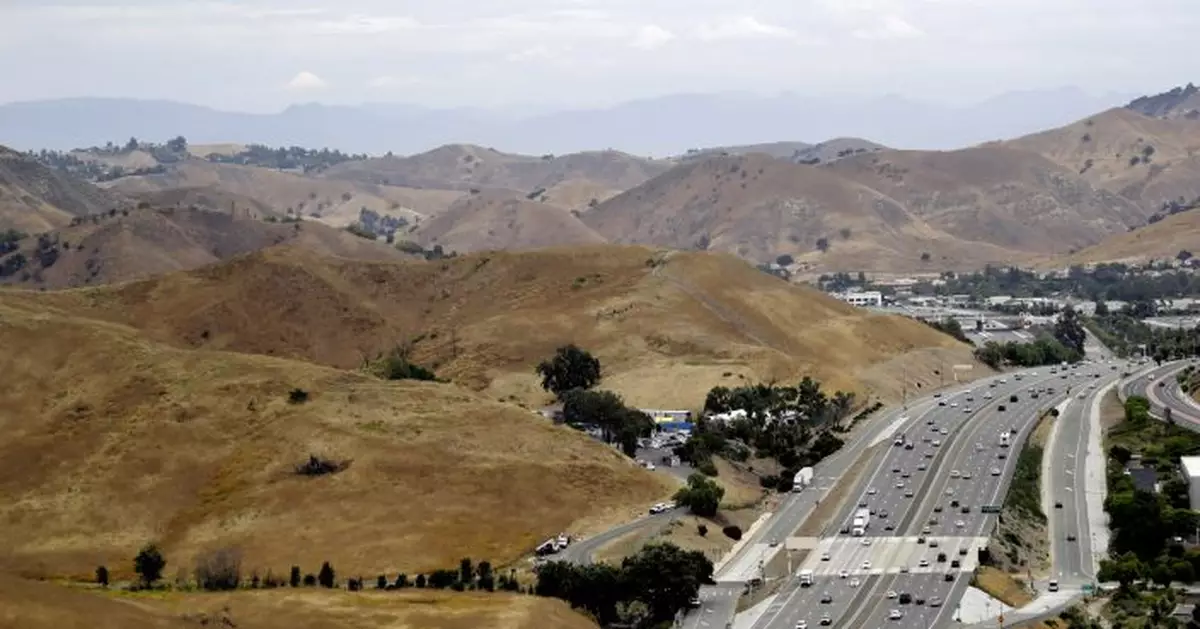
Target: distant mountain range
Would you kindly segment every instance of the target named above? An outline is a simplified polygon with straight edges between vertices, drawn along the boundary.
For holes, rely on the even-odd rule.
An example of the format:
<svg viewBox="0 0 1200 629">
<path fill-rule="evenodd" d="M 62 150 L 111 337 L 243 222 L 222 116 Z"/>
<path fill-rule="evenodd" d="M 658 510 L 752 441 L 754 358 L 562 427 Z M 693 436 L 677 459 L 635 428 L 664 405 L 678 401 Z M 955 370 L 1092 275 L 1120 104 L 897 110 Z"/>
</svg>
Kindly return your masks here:
<svg viewBox="0 0 1200 629">
<path fill-rule="evenodd" d="M 926 103 L 895 96 L 876 98 L 812 98 L 789 94 L 767 97 L 743 95 L 682 94 L 635 101 L 603 109 L 563 111 L 521 118 L 480 109 L 433 109 L 401 104 L 369 104 L 355 107 L 314 104 L 295 105 L 275 114 L 228 112 L 190 104 L 150 100 L 83 98 L 0 104 L 0 143 L 22 150 L 46 148 L 63 150 L 126 141 L 129 137 L 158 142 L 183 134 L 192 143 L 236 142 L 335 148 L 351 152 L 412 154 L 448 143 L 470 143 L 534 155 L 611 148 L 634 154 L 661 157 L 709 147 L 795 140 L 813 143 L 841 136 L 866 138 L 892 147 L 916 149 L 951 149 L 1011 137 L 1062 125 L 1128 101 L 1136 95 L 1117 94 L 1091 95 L 1077 88 L 1012 92 L 970 106 L 956 107 Z"/>
</svg>

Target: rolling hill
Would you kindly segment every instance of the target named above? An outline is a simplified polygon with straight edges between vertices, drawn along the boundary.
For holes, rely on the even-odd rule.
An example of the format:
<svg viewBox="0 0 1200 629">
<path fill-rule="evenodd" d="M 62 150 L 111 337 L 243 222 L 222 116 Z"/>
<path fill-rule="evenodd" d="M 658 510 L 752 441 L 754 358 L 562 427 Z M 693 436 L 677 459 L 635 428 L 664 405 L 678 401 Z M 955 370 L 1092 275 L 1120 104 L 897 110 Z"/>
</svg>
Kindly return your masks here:
<svg viewBox="0 0 1200 629">
<path fill-rule="evenodd" d="M 1169 202 L 1200 198 L 1200 123 L 1181 119 L 1167 120 L 1147 117 L 1128 108 L 1116 108 L 1060 128 L 1006 142 L 1007 146 L 1038 153 L 1076 172 L 1093 186 L 1121 196 L 1141 208 L 1143 220 Z"/>
<path fill-rule="evenodd" d="M 1160 94 L 1141 97 L 1133 100 L 1127 104 L 1126 108 L 1150 117 L 1172 119 L 1200 120 L 1200 88 L 1189 82 L 1186 86 L 1181 86 Z"/>
<path fill-rule="evenodd" d="M 531 194 L 571 182 L 584 182 L 601 190 L 626 190 L 668 170 L 672 164 L 633 156 L 615 151 L 595 151 L 558 156 L 546 155 L 541 157 L 504 153 L 494 149 L 471 145 L 454 144 L 442 146 L 427 152 L 405 157 L 386 157 L 343 163 L 330 168 L 324 175 L 330 179 L 344 179 L 419 188 L 439 188 L 465 191 L 473 189 L 498 188 Z"/>
<path fill-rule="evenodd" d="M 107 211 L 128 206 L 128 202 L 119 195 L 108 192 L 47 167 L 28 157 L 4 147 L 0 147 L 0 231 L 8 229 L 31 233 L 44 231 L 69 224 L 73 218 Z"/>
<path fill-rule="evenodd" d="M 22 267 L 6 274 L 0 270 L 0 282 L 31 288 L 60 288 L 118 282 L 180 270 L 192 269 L 242 254 L 281 244 L 295 245 L 318 254 L 365 260 L 400 260 L 409 256 L 381 242 L 370 241 L 314 221 L 274 223 L 203 210 L 179 209 L 133 209 L 122 213 L 106 214 L 18 242 L 18 249 L 0 258 L 3 262 L 20 255 L 27 261 Z"/>
<path fill-rule="evenodd" d="M 525 198 L 518 193 L 500 190 L 486 190 L 476 194 L 470 194 L 456 202 L 447 210 L 419 225 L 412 234 L 426 247 L 441 245 L 447 250 L 462 253 L 481 251 L 531 249 L 561 245 L 601 244 L 605 240 L 585 225 L 568 210 Z"/>
<path fill-rule="evenodd" d="M 272 215 L 278 217 L 297 214 L 340 228 L 356 221 L 363 208 L 385 215 L 404 217 L 411 221 L 442 211 L 462 193 L 445 190 L 422 190 L 352 181 L 320 178 L 250 166 L 214 163 L 197 159 L 191 159 L 169 166 L 166 173 L 125 177 L 108 184 L 110 189 L 129 197 L 154 203 L 169 199 L 180 190 L 207 196 L 216 210 L 229 211 L 231 201 L 241 211 L 253 209 L 252 216 Z M 238 200 L 248 200 L 254 205 L 242 206 Z M 187 199 L 181 198 L 176 202 L 181 204 Z"/>
<path fill-rule="evenodd" d="M 518 407 L 489 401 L 451 384 L 408 381 L 389 382 L 361 373 L 268 356 L 170 347 L 129 326 L 90 318 L 84 310 L 57 307 L 74 299 L 98 302 L 143 293 L 138 323 L 161 329 L 182 314 L 165 312 L 160 322 L 145 313 L 168 306 L 168 297 L 205 296 L 203 275 L 171 275 L 174 293 L 151 300 L 145 284 L 62 293 L 0 291 L 0 368 L 7 382 L 0 395 L 0 533 L 0 566 L 10 573 L 42 578 L 89 578 L 97 565 L 107 565 L 117 581 L 131 578 L 133 554 L 145 543 L 157 540 L 168 560 L 167 579 L 181 569 L 186 576 L 198 555 L 222 547 L 241 551 L 243 570 L 284 574 L 292 564 L 312 571 L 328 560 L 344 575 L 413 574 L 454 567 L 464 555 L 504 566 L 529 552 L 540 540 L 564 530 L 582 532 L 604 518 L 625 517 L 668 492 L 664 481 L 586 435 Z M 263 338 L 286 338 L 303 325 L 332 343 L 339 334 L 320 331 L 345 320 L 330 303 L 318 306 L 331 320 L 301 320 L 302 300 L 267 303 L 268 295 L 243 294 L 232 278 L 225 303 L 209 303 L 209 311 L 248 313 L 256 301 L 275 321 L 240 321 Z M 340 472 L 310 477 L 296 471 L 312 454 L 339 463 Z M 211 324 L 216 346 L 232 331 Z"/>
<path fill-rule="evenodd" d="M 908 362 L 910 381 L 922 360 L 934 371 L 938 360 L 971 363 L 969 348 L 918 323 L 864 312 L 808 288 L 789 285 L 729 256 L 603 245 L 513 253 L 476 254 L 438 261 L 366 262 L 316 257 L 300 248 L 276 247 L 211 266 L 115 286 L 36 296 L 48 304 L 85 315 L 141 328 L 154 339 L 180 347 L 227 350 L 299 359 L 340 368 L 356 368 L 365 358 L 398 345 L 408 348 L 413 359 L 455 382 L 493 397 L 537 406 L 547 402 L 532 367 L 562 345 L 572 341 L 594 352 L 605 365 L 605 385 L 623 394 L 632 403 L 648 407 L 697 407 L 712 386 L 748 381 L 797 379 L 808 374 L 826 381 L 827 386 L 887 397 L 899 392 L 900 361 Z"/>
<path fill-rule="evenodd" d="M 1200 212 L 1193 210 L 1173 215 L 1152 224 L 1109 237 L 1097 244 L 1068 255 L 1055 258 L 1045 265 L 1059 268 L 1070 265 L 1109 262 L 1142 262 L 1175 258 L 1182 251 L 1193 253 L 1200 252 Z"/>
</svg>

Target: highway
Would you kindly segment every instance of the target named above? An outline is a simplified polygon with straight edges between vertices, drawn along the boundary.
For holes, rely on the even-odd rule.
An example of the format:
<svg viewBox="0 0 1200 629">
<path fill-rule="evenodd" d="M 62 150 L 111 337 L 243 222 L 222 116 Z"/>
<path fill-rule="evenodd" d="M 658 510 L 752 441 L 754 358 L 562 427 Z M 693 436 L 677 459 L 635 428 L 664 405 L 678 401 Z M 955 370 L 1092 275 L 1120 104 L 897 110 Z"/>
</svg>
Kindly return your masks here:
<svg viewBox="0 0 1200 629">
<path fill-rule="evenodd" d="M 904 609 L 906 617 L 893 624 L 926 627 L 948 619 L 951 604 L 966 586 L 967 575 L 975 567 L 981 534 L 992 518 L 978 512 L 981 505 L 1002 503 L 1001 481 L 1007 481 L 1015 464 L 1017 448 L 1000 448 L 999 433 L 1016 427 L 1018 443 L 1041 410 L 1051 405 L 1045 394 L 1033 400 L 1027 391 L 1054 381 L 1046 369 L 1037 377 L 1027 371 L 1021 381 L 1011 374 L 974 387 L 974 392 L 943 396 L 944 406 L 930 406 L 926 412 L 915 414 L 906 431 L 913 448 L 892 446 L 858 490 L 859 499 L 846 506 L 841 518 L 825 535 L 802 568 L 815 570 L 815 586 L 804 588 L 793 578 L 754 627 L 758 629 L 792 629 L 802 619 L 815 628 L 825 614 L 837 627 L 886 622 L 889 610 Z M 861 503 L 876 511 L 866 546 L 863 539 L 840 534 Z M 886 596 L 890 589 L 930 600 L 937 596 L 946 602 L 940 607 L 901 605 Z M 961 563 L 958 569 L 949 568 L 952 560 Z M 946 553 L 945 562 L 937 561 L 939 553 Z M 960 478 L 952 478 L 952 470 L 958 470 Z M 952 581 L 943 580 L 949 571 Z M 928 530 L 927 540 L 919 539 Z M 828 593 L 829 603 L 821 603 Z"/>
</svg>

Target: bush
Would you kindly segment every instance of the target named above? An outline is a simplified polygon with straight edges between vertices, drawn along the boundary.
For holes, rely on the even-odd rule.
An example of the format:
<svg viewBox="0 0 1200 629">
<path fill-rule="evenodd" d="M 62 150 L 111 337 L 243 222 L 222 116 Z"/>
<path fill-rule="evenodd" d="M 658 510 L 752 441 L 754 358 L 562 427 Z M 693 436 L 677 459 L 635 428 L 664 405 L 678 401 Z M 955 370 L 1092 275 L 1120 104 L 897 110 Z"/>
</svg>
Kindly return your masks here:
<svg viewBox="0 0 1200 629">
<path fill-rule="evenodd" d="M 678 504 L 688 507 L 692 513 L 701 516 L 712 516 L 716 514 L 721 500 L 724 496 L 725 490 L 714 481 L 698 473 L 694 473 L 689 476 L 686 486 L 679 489 L 675 495 L 675 499 Z"/>
<path fill-rule="evenodd" d="M 98 566 L 95 571 L 96 581 L 101 587 L 107 587 L 109 584 L 109 572 L 105 566 Z"/>
<path fill-rule="evenodd" d="M 295 388 L 289 392 L 288 401 L 292 404 L 301 404 L 307 402 L 309 399 L 309 393 L 303 389 Z"/>
<path fill-rule="evenodd" d="M 194 574 L 197 585 L 206 591 L 236 590 L 240 583 L 240 573 L 241 557 L 238 551 L 231 549 L 221 549 L 202 556 L 197 559 Z"/>
<path fill-rule="evenodd" d="M 300 475 L 309 476 L 316 476 L 332 474 L 342 471 L 349 466 L 349 461 L 337 461 L 324 459 L 315 455 L 310 455 L 310 458 L 304 463 L 296 465 L 295 472 Z"/>
<path fill-rule="evenodd" d="M 722 529 L 723 534 L 730 539 L 737 541 L 741 539 L 742 535 L 742 531 L 739 526 L 731 525 L 732 526 L 727 526 Z"/>
<path fill-rule="evenodd" d="M 718 471 L 714 462 L 710 459 L 702 462 L 696 466 L 697 471 L 709 477 L 718 477 Z"/>
<path fill-rule="evenodd" d="M 306 575 L 305 575 L 302 582 L 305 587 L 315 587 L 317 584 L 317 577 L 311 573 Z"/>
<path fill-rule="evenodd" d="M 697 532 L 699 536 L 704 537 L 707 535 L 708 529 L 705 524 L 699 524 L 697 527 Z"/>
<path fill-rule="evenodd" d="M 318 583 L 323 587 L 328 588 L 334 587 L 335 577 L 335 573 L 329 562 L 327 561 L 323 563 L 323 564 L 318 574 L 317 579 Z"/>
</svg>

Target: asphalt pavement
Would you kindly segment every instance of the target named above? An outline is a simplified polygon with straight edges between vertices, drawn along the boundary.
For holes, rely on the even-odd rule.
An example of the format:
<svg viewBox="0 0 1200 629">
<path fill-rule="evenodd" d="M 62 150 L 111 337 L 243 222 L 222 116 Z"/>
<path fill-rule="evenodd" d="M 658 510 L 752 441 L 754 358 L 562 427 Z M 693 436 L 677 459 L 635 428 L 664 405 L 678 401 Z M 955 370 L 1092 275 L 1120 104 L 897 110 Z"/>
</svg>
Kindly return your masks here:
<svg viewBox="0 0 1200 629">
<path fill-rule="evenodd" d="M 1002 503 L 1001 480 L 1007 482 L 1019 448 L 1000 448 L 999 432 L 1015 427 L 1026 432 L 1039 411 L 1052 405 L 1044 394 L 1034 401 L 1027 390 L 1052 382 L 1048 369 L 1025 371 L 1022 381 L 1006 374 L 1007 383 L 977 384 L 971 393 L 943 396 L 947 406 L 932 405 L 911 420 L 904 432 L 915 443 L 913 449 L 891 445 L 873 473 L 859 488 L 860 499 L 848 505 L 802 568 L 812 568 L 816 574 L 814 587 L 803 587 L 793 578 L 755 625 L 756 629 L 791 629 L 802 619 L 815 628 L 825 614 L 839 627 L 851 622 L 882 623 L 893 606 L 908 612 L 900 624 L 931 628 L 967 585 L 962 575 L 973 569 L 983 524 L 993 518 L 979 513 L 980 505 Z M 864 540 L 839 533 L 862 502 L 875 511 L 868 534 L 869 546 L 862 545 Z M 930 598 L 937 595 L 945 601 L 941 607 L 900 605 L 885 596 L 890 589 Z M 949 562 L 956 559 L 961 562 L 959 570 L 949 569 Z M 917 539 L 927 527 L 929 534 L 925 544 Z M 946 552 L 946 562 L 937 562 L 939 552 Z M 961 503 L 957 510 L 948 506 L 955 499 Z M 1009 395 L 1017 394 L 1018 402 L 1010 402 Z M 959 471 L 959 478 L 951 478 L 951 470 Z M 969 506 L 969 513 L 961 513 L 961 505 Z M 938 546 L 932 549 L 927 542 L 937 540 Z M 949 570 L 952 582 L 943 580 Z M 828 593 L 830 602 L 820 602 Z M 1002 450 L 1007 458 L 997 458 Z M 958 555 L 960 547 L 968 554 Z"/>
</svg>

